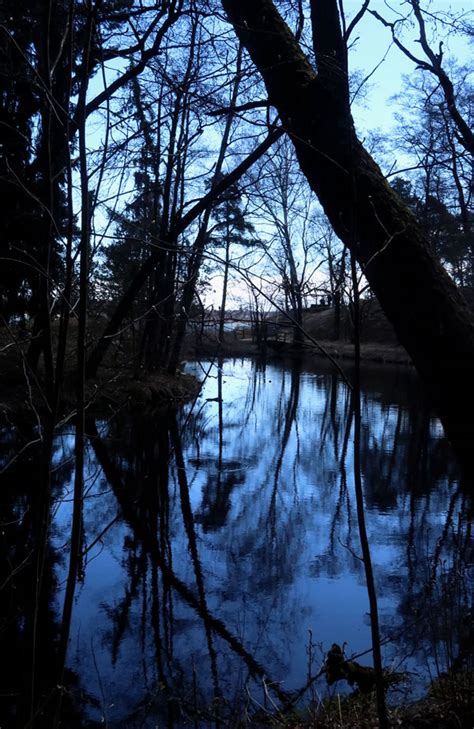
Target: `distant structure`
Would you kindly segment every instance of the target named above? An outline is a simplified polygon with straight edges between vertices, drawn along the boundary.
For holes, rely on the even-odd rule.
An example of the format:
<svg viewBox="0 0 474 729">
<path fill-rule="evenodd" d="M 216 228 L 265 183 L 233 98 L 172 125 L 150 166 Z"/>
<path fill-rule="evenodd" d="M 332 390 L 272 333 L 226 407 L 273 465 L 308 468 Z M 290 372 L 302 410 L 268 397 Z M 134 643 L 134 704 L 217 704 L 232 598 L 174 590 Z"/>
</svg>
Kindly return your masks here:
<svg viewBox="0 0 474 729">
<path fill-rule="evenodd" d="M 317 302 L 310 306 L 309 311 L 322 311 L 331 308 L 332 304 L 332 296 L 328 294 L 329 295 L 322 295 L 317 297 Z"/>
</svg>

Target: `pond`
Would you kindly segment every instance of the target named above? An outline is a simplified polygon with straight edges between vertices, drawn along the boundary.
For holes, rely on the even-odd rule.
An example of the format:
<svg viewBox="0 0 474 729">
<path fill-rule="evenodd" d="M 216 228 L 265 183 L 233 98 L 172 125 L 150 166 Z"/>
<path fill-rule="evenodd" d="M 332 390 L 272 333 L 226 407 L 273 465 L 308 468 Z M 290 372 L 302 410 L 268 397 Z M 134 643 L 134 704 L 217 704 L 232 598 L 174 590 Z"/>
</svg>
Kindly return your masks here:
<svg viewBox="0 0 474 729">
<path fill-rule="evenodd" d="M 341 682 L 329 688 L 321 671 L 326 651 L 336 642 L 361 663 L 371 665 L 369 608 L 359 538 L 354 488 L 351 395 L 346 383 L 324 363 L 241 360 L 189 363 L 188 370 L 204 381 L 199 397 L 176 413 L 161 411 L 133 416 L 118 412 L 89 422 L 81 555 L 70 617 L 66 609 L 73 500 L 74 431 L 70 423 L 62 426 L 55 443 L 48 546 L 42 551 L 35 542 L 42 528 L 36 514 L 45 506 L 35 488 L 35 463 L 21 456 L 11 466 L 3 495 L 4 539 L 8 542 L 10 571 L 3 585 L 5 597 L 1 613 L 3 650 L 11 655 L 11 671 L 0 688 L 5 712 L 14 727 L 32 694 L 38 697 L 27 718 L 31 726 L 42 726 L 42 716 L 64 716 L 64 726 L 154 727 L 215 726 L 236 712 L 289 705 L 298 691 L 301 703 L 349 690 Z M 365 369 L 362 380 L 361 470 L 368 530 L 377 588 L 384 665 L 405 678 L 397 690 L 419 697 L 432 678 L 463 657 L 466 639 L 466 615 L 472 615 L 473 542 L 467 513 L 469 506 L 452 453 L 439 422 L 424 403 L 416 378 L 408 369 Z M 40 571 L 48 596 L 35 607 L 33 578 Z M 69 640 L 65 670 L 59 673 L 57 645 Z M 16 447 L 14 438 L 3 433 L 3 458 Z"/>
</svg>

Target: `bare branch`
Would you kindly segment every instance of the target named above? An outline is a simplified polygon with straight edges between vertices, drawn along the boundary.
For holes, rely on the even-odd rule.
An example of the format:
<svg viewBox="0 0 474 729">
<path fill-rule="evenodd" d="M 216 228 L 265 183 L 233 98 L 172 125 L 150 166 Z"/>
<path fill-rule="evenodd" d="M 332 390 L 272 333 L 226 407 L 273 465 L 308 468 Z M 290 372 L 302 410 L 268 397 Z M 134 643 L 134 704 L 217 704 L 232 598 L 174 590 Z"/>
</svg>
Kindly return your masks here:
<svg viewBox="0 0 474 729">
<path fill-rule="evenodd" d="M 358 12 L 354 17 L 345 31 L 344 36 L 344 40 L 347 42 L 349 39 L 352 32 L 356 26 L 361 20 L 368 8 L 370 0 L 365 0 L 362 6 Z"/>
</svg>

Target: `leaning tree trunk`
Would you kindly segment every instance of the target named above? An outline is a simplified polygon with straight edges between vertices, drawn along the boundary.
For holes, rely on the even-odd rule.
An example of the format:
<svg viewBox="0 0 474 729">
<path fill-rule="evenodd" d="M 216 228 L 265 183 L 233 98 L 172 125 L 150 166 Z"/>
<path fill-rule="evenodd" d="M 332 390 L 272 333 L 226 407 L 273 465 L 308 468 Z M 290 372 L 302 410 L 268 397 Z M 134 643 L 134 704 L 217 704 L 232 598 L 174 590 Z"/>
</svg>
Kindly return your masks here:
<svg viewBox="0 0 474 729">
<path fill-rule="evenodd" d="M 433 254 L 429 242 L 414 217 L 385 180 L 379 168 L 356 137 L 348 108 L 344 58 L 345 50 L 340 31 L 336 0 L 312 3 L 313 27 L 318 74 L 314 70 L 271 0 L 222 0 L 222 4 L 239 37 L 263 77 L 271 103 L 276 109 L 294 144 L 302 171 L 318 197 L 337 235 L 354 253 L 383 309 L 429 390 L 451 441 L 464 462 L 471 465 L 474 439 L 474 327 L 470 311 L 456 287 Z"/>
</svg>

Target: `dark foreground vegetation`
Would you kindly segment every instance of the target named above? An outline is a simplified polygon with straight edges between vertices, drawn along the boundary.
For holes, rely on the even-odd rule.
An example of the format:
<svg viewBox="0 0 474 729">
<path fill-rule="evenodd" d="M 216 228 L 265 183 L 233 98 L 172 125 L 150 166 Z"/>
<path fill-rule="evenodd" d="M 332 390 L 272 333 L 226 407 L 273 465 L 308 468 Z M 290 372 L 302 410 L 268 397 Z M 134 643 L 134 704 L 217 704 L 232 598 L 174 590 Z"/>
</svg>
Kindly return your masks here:
<svg viewBox="0 0 474 729">
<path fill-rule="evenodd" d="M 139 0 L 4 0 L 0 9 L 0 201 L 0 330 L 1 472 L 8 485 L 2 493 L 2 641 L 14 651 L 13 636 L 22 646 L 22 666 L 14 682 L 0 683 L 0 696 L 7 701 L 7 727 L 79 726 L 84 717 L 74 703 L 80 681 L 71 668 L 71 626 L 88 555 L 84 539 L 90 481 L 101 477 L 117 501 L 111 523 L 127 523 L 134 534 L 124 536 L 124 552 L 134 543 L 127 600 L 131 604 L 141 578 L 152 593 L 156 636 L 160 613 L 156 579 L 143 571 L 150 554 L 164 575 L 163 611 L 171 614 L 173 589 L 205 619 L 205 642 L 215 671 L 214 633 L 231 644 L 260 678 L 264 675 L 218 617 L 209 618 L 190 494 L 180 440 L 198 404 L 217 403 L 217 497 L 209 512 L 221 528 L 233 499 L 220 489 L 226 442 L 223 419 L 225 355 L 255 353 L 260 374 L 272 357 L 292 356 L 288 407 L 275 416 L 280 440 L 267 526 L 274 524 L 282 464 L 296 418 L 302 357 L 327 357 L 344 387 L 345 427 L 337 430 L 338 387 L 327 390 L 328 419 L 314 439 L 313 458 L 332 434 L 336 463 L 321 477 L 319 487 L 341 470 L 339 514 L 348 498 L 346 462 L 350 455 L 353 514 L 359 540 L 357 550 L 367 594 L 376 721 L 382 729 L 392 725 L 466 726 L 472 706 L 472 653 L 460 646 L 433 682 L 429 702 L 416 705 L 408 718 L 388 708 L 377 589 L 377 566 L 372 560 L 364 476 L 364 446 L 379 436 L 363 408 L 364 360 L 412 364 L 429 405 L 423 427 L 441 449 L 441 427 L 456 456 L 460 471 L 445 481 L 453 491 L 440 544 L 445 544 L 459 497 L 458 525 L 467 545 L 470 539 L 474 429 L 474 328 L 471 299 L 474 286 L 472 85 L 461 55 L 473 33 L 472 13 L 461 9 L 441 10 L 422 0 L 385 4 L 311 0 Z M 404 84 L 398 130 L 358 129 L 359 101 L 380 64 L 359 71 L 352 61 L 358 44 L 368 48 L 374 33 L 386 35 L 388 44 L 413 65 Z M 288 700 L 281 695 L 276 704 L 234 721 L 360 726 L 373 720 L 364 699 L 310 708 L 299 719 L 282 710 Z M 169 504 L 178 491 L 197 590 L 174 574 Z M 109 428 L 116 444 L 124 434 L 113 429 L 124 413 L 134 414 L 137 431 L 148 444 L 145 457 L 125 455 L 114 463 L 101 439 L 101 428 Z M 157 406 L 182 404 L 195 397 L 183 421 L 154 433 Z M 215 366 L 218 391 L 201 403 L 196 397 Z M 160 478 L 153 502 L 146 504 L 145 478 Z M 212 360 L 190 375 L 184 363 L 202 357 Z M 113 664 L 129 618 L 126 610 L 115 643 Z M 171 462 L 176 474 L 173 495 L 164 472 Z M 406 425 L 400 409 L 393 442 L 397 443 Z M 208 430 L 196 429 L 197 461 Z M 67 548 L 67 558 L 56 555 L 58 530 Z M 59 518 L 72 504 L 66 536 Z M 270 528 L 264 555 L 279 542 Z M 243 402 L 246 408 L 257 400 L 257 385 Z M 199 725 L 201 718 L 192 713 L 181 719 Z M 419 718 L 423 706 L 439 718 Z M 88 472 L 90 459 L 96 459 L 96 477 Z M 392 476 L 397 466 L 395 456 L 386 468 Z M 46 656 L 53 670 L 43 677 Z M 61 558 L 68 565 L 59 579 Z M 239 459 L 229 471 L 239 473 Z"/>
</svg>

